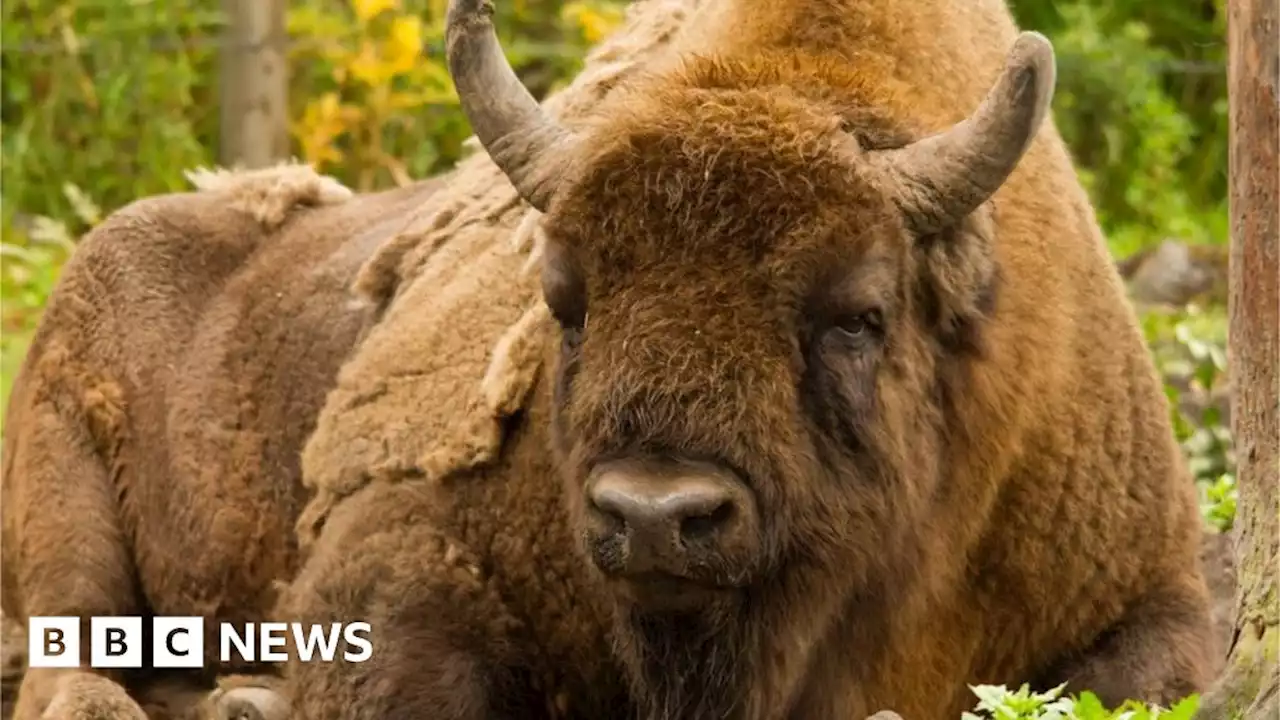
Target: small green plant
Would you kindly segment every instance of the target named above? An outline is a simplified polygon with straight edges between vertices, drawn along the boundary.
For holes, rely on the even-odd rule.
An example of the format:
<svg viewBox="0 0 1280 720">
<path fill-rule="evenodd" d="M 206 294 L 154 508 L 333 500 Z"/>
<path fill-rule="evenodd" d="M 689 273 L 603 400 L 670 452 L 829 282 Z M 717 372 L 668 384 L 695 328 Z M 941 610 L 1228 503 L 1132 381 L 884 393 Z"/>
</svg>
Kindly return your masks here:
<svg viewBox="0 0 1280 720">
<path fill-rule="evenodd" d="M 1032 692 L 1026 684 L 1014 692 L 1004 686 L 988 685 L 969 686 L 979 700 L 974 711 L 963 713 L 962 720 L 1157 720 L 1191 720 L 1199 704 L 1199 695 L 1191 695 L 1168 709 L 1133 701 L 1127 701 L 1115 709 L 1107 709 L 1093 693 L 1085 691 L 1078 696 L 1064 696 L 1065 684 L 1040 693 Z"/>
<path fill-rule="evenodd" d="M 1175 435 L 1183 450 L 1201 496 L 1201 510 L 1207 526 L 1223 533 L 1232 528 L 1236 508 L 1235 457 L 1230 430 L 1223 416 L 1225 400 L 1222 384 L 1226 371 L 1226 318 L 1222 308 L 1206 308 L 1190 305 L 1175 311 L 1151 310 L 1143 315 L 1143 330 L 1155 361 L 1164 379 Z"/>
<path fill-rule="evenodd" d="M 1200 487 L 1202 492 L 1201 509 L 1206 523 L 1219 532 L 1229 531 L 1233 526 L 1236 513 L 1236 500 L 1237 496 L 1236 481 L 1234 473 L 1224 473 L 1211 483 L 1202 483 Z"/>
</svg>

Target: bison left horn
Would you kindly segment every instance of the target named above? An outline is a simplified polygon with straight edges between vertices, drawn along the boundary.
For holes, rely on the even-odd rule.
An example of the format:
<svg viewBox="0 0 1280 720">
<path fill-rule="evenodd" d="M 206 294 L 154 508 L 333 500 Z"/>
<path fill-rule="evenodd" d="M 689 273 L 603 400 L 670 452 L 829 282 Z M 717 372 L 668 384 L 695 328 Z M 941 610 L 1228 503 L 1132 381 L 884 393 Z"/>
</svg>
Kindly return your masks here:
<svg viewBox="0 0 1280 720">
<path fill-rule="evenodd" d="M 897 149 L 878 152 L 875 159 L 886 168 L 894 186 L 893 191 L 911 229 L 920 234 L 934 233 L 957 222 L 990 198 L 1007 179 L 1029 147 L 1048 112 L 1054 90 L 1056 70 L 1052 45 L 1042 34 L 1023 31 L 1008 54 L 1001 75 L 974 114 L 945 131 Z"/>
<path fill-rule="evenodd" d="M 559 173 L 552 160 L 562 154 L 557 150 L 570 142 L 570 134 L 550 117 L 523 85 L 505 58 L 492 24 L 494 9 L 491 0 L 450 0 L 447 12 L 445 37 L 447 62 L 463 110 L 478 140 L 521 197 L 536 209 L 545 211 L 553 195 Z"/>
</svg>

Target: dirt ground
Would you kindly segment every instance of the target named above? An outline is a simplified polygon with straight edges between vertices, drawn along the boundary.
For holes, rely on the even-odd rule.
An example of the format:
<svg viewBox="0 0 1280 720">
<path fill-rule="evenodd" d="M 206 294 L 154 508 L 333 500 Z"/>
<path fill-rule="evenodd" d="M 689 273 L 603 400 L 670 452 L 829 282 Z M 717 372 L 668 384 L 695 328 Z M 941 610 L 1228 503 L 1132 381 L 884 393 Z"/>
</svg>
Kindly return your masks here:
<svg viewBox="0 0 1280 720">
<path fill-rule="evenodd" d="M 1221 651 L 1225 653 L 1233 630 L 1234 614 L 1235 576 L 1233 559 L 1232 536 L 1214 533 L 1206 533 L 1201 554 L 1213 598 L 1213 614 L 1216 635 L 1219 639 Z M 0 720 L 10 720 L 18 685 L 25 667 L 27 650 L 25 632 L 17 622 L 0 615 L 0 706 Z"/>
</svg>

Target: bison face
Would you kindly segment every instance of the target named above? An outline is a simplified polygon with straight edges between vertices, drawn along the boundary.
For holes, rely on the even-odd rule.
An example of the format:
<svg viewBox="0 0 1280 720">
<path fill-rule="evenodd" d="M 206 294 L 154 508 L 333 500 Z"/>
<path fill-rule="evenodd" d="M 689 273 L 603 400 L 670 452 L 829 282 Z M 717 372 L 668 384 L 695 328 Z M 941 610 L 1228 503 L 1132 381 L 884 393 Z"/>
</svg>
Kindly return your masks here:
<svg viewBox="0 0 1280 720">
<path fill-rule="evenodd" d="M 623 602 L 646 611 L 739 603 L 786 571 L 808 568 L 856 586 L 887 558 L 901 528 L 913 525 L 936 478 L 937 439 L 926 321 L 918 306 L 920 264 L 897 207 L 850 160 L 858 145 L 829 111 L 777 92 L 694 89 L 645 94 L 645 102 L 617 110 L 589 143 L 596 151 L 564 187 L 545 220 L 544 294 L 562 329 L 556 378 L 554 440 L 564 468 L 569 505 L 586 557 L 609 581 Z"/>
<path fill-rule="evenodd" d="M 573 131 L 551 120 L 519 83 L 496 43 L 486 1 L 458 0 L 449 6 L 449 64 L 476 135 L 525 200 L 545 212 L 544 294 L 562 329 L 553 426 L 572 516 L 588 560 L 606 577 L 632 616 L 688 607 L 778 607 L 760 597 L 853 597 L 909 573 L 919 532 L 946 456 L 948 382 L 980 346 L 982 324 L 993 310 L 997 269 L 989 238 L 988 200 L 1015 168 L 1047 111 L 1053 78 L 1052 51 L 1039 35 L 1022 35 L 994 89 L 972 117 L 944 132 L 924 138 L 877 108 L 891 107 L 902 89 L 872 87 L 828 64 L 763 57 L 753 66 L 701 61 L 613 92 L 591 122 Z"/>
</svg>

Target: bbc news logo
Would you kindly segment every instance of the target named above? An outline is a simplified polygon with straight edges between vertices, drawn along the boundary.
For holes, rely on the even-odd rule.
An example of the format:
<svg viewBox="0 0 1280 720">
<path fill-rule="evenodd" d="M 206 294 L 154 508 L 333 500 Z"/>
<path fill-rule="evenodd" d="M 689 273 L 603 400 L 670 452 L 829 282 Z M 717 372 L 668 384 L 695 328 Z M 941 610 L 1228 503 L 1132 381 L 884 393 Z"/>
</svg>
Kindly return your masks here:
<svg viewBox="0 0 1280 720">
<path fill-rule="evenodd" d="M 370 625 L 364 622 L 319 624 L 266 622 L 244 624 L 218 623 L 219 662 L 233 662 L 233 653 L 246 662 L 285 662 L 290 658 L 284 649 L 291 635 L 301 662 L 332 662 L 339 657 L 348 662 L 364 662 L 371 658 Z M 151 668 L 203 668 L 206 659 L 204 621 L 201 617 L 157 617 L 151 618 Z M 90 622 L 90 668 L 142 668 L 145 637 L 142 617 L 91 617 Z M 77 617 L 46 617 L 30 617 L 28 624 L 28 665 L 34 668 L 78 668 L 82 657 L 81 620 Z"/>
</svg>

